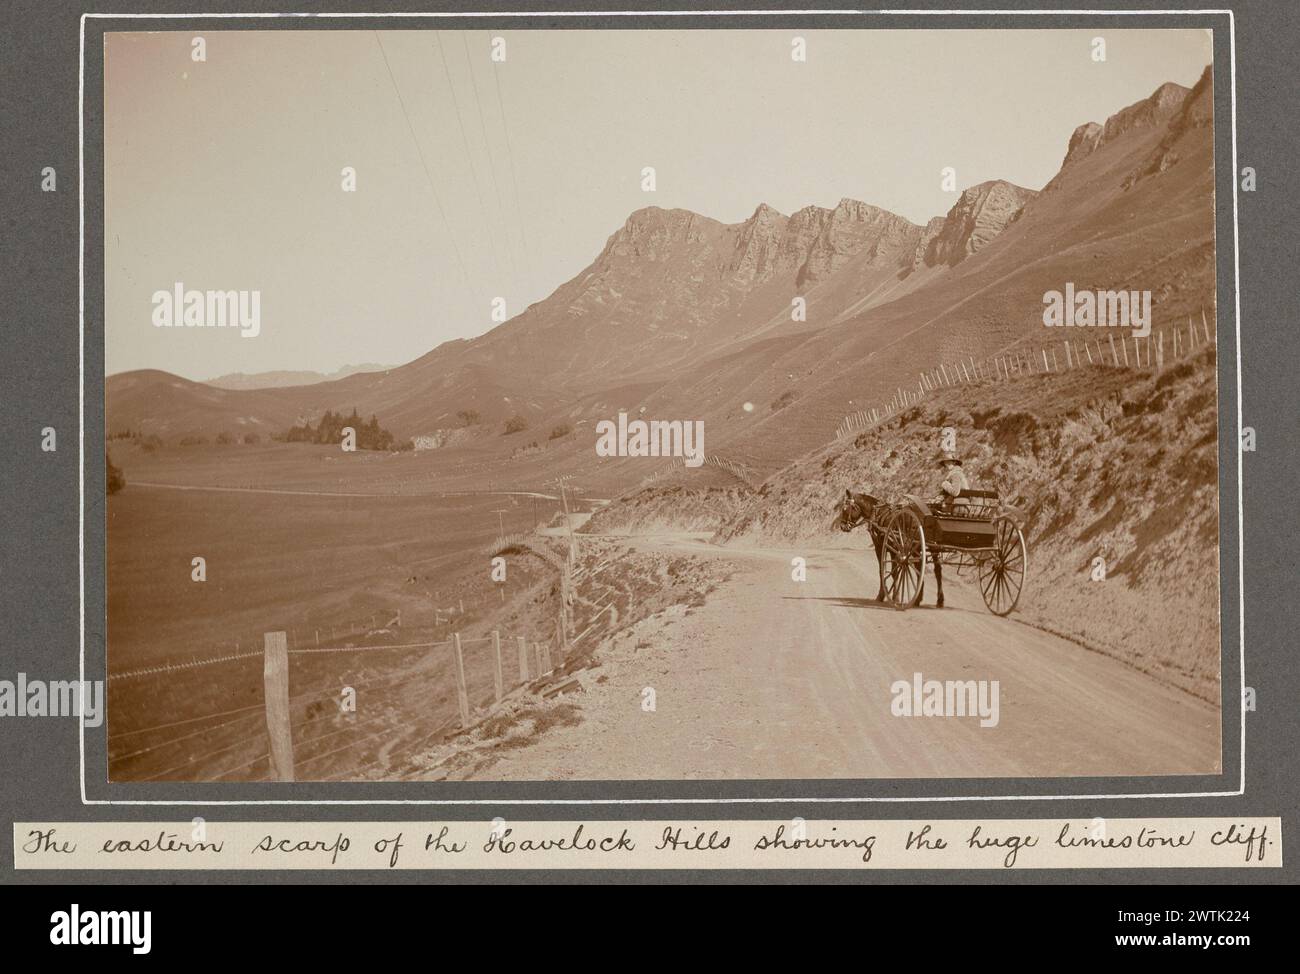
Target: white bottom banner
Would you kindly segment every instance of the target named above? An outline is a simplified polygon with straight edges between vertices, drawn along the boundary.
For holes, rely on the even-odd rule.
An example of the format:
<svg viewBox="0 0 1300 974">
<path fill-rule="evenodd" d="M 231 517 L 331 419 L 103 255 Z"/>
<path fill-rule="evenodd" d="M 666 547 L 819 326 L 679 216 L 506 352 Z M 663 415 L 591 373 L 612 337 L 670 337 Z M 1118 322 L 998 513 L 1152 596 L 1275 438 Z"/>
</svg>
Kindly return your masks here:
<svg viewBox="0 0 1300 974">
<path fill-rule="evenodd" d="M 944 869 L 1249 868 L 1282 866 L 1280 818 L 821 820 L 506 821 L 390 822 L 225 822 L 199 819 L 181 823 L 109 822 L 15 823 L 15 869 L 169 870 L 532 869 Z"/>
</svg>

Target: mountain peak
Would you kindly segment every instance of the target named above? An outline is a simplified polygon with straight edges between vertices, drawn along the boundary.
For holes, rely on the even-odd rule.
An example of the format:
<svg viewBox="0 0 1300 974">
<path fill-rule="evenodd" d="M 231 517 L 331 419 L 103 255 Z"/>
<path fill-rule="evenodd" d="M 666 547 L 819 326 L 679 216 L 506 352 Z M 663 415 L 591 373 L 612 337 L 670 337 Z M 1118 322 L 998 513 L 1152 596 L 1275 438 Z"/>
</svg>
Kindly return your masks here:
<svg viewBox="0 0 1300 974">
<path fill-rule="evenodd" d="M 1126 190 L 1142 178 L 1166 171 L 1180 160 L 1179 143 L 1193 130 L 1209 126 L 1213 119 L 1212 69 L 1207 65 L 1196 85 L 1186 94 L 1178 97 L 1177 108 L 1171 115 L 1165 135 L 1152 154 L 1140 168 L 1129 175 L 1123 185 Z"/>
<path fill-rule="evenodd" d="M 1122 109 L 1109 117 L 1104 124 L 1089 122 L 1076 128 L 1071 136 L 1061 170 L 1133 130 L 1154 128 L 1166 122 L 1180 109 L 1192 89 L 1167 81 L 1157 87 L 1151 95 Z M 1051 188 L 1054 180 L 1046 188 Z"/>
<path fill-rule="evenodd" d="M 628 216 L 623 226 L 608 239 L 603 255 L 612 256 L 643 257 L 652 261 L 668 253 L 679 244 L 696 244 L 722 229 L 722 225 L 716 221 L 686 209 L 666 209 L 656 206 L 647 206 L 634 211 Z"/>
<path fill-rule="evenodd" d="M 928 225 L 924 235 L 929 237 L 924 254 L 924 263 L 931 266 L 939 264 L 955 265 L 975 253 L 1000 233 L 1017 218 L 1025 205 L 1037 196 L 1037 192 L 1000 179 L 993 179 L 972 186 L 963 191 L 936 231 L 935 220 Z"/>
<path fill-rule="evenodd" d="M 632 211 L 625 221 L 624 228 L 652 225 L 660 225 L 686 222 L 692 219 L 705 219 L 698 214 L 688 210 L 677 208 L 667 208 L 651 205 Z"/>
</svg>

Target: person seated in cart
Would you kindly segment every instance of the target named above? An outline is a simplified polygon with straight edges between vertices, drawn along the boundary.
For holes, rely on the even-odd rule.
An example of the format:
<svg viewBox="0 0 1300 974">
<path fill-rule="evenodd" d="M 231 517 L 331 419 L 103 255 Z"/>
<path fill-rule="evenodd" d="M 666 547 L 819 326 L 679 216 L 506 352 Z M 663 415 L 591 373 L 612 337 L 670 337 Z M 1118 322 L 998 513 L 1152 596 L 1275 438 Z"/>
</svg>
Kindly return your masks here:
<svg viewBox="0 0 1300 974">
<path fill-rule="evenodd" d="M 953 452 L 947 451 L 940 454 L 938 458 L 938 466 L 946 472 L 939 491 L 933 502 L 934 506 L 946 511 L 951 511 L 955 499 L 960 496 L 961 492 L 970 488 L 969 482 L 962 468 L 962 460 Z"/>
</svg>

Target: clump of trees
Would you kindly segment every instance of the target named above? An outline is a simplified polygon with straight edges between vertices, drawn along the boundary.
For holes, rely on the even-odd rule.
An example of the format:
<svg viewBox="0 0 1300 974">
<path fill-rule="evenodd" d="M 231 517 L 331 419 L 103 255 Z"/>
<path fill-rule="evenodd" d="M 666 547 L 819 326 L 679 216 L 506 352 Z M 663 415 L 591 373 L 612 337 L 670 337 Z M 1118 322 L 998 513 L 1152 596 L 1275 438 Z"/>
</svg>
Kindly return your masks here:
<svg viewBox="0 0 1300 974">
<path fill-rule="evenodd" d="M 368 421 L 363 421 L 354 406 L 352 413 L 346 416 L 328 409 L 315 426 L 307 422 L 291 427 L 282 439 L 287 442 L 302 442 L 322 444 L 336 444 L 341 443 L 344 429 L 350 427 L 356 432 L 356 448 L 366 450 L 386 451 L 396 449 L 412 449 L 414 444 L 410 440 L 399 444 L 394 434 L 380 426 L 376 417 L 372 415 Z"/>
<path fill-rule="evenodd" d="M 106 450 L 106 491 L 109 496 L 121 490 L 125 485 L 125 479 L 121 469 L 114 465 L 108 452 Z"/>
</svg>

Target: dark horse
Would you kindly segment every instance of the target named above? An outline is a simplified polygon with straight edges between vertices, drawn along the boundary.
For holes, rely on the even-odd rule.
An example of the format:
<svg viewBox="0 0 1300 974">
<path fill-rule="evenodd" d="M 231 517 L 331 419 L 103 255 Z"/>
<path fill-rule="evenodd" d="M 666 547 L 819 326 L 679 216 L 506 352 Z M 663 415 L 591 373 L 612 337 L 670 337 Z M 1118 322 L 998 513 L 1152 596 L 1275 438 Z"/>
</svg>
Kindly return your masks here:
<svg viewBox="0 0 1300 974">
<path fill-rule="evenodd" d="M 849 532 L 865 523 L 868 527 L 878 564 L 882 569 L 879 589 L 875 601 L 884 601 L 886 592 L 883 564 L 883 552 L 885 537 L 883 524 L 878 519 L 887 513 L 889 506 L 874 496 L 866 493 L 855 493 L 846 489 L 833 523 L 840 531 Z M 937 556 L 932 561 L 937 588 L 936 608 L 944 605 L 941 564 Z M 924 580 L 922 576 L 921 596 L 924 592 Z"/>
</svg>

